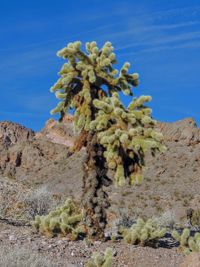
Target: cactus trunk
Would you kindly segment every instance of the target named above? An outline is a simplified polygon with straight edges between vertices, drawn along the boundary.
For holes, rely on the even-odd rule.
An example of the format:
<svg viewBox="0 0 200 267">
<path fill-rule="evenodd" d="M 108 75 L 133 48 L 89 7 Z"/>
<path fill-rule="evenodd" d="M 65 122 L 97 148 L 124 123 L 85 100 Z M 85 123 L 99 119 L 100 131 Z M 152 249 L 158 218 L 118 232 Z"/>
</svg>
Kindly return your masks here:
<svg viewBox="0 0 200 267">
<path fill-rule="evenodd" d="M 110 182 L 109 178 L 107 176 L 107 170 L 105 158 L 103 156 L 104 148 L 97 142 L 97 138 L 96 134 L 89 134 L 87 141 L 87 150 L 88 156 L 86 161 L 84 165 L 83 190 L 83 204 L 85 212 L 84 217 L 85 222 L 88 229 L 88 234 L 90 238 L 99 240 L 104 238 L 104 232 L 107 222 L 106 209 L 110 206 L 107 193 L 104 190 L 104 186 L 109 186 Z"/>
</svg>

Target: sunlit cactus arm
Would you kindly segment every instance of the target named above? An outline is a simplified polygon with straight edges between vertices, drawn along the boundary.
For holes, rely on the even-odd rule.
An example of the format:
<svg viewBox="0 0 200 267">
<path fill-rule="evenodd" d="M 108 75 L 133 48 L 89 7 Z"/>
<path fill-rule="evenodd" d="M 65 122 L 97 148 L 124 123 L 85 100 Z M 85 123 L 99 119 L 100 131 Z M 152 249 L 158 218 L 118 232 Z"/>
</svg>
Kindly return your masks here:
<svg viewBox="0 0 200 267">
<path fill-rule="evenodd" d="M 105 43 L 105 44 L 100 50 L 97 46 L 96 42 L 86 43 L 86 49 L 88 54 L 81 50 L 81 42 L 77 42 L 71 43 L 57 53 L 57 55 L 64 58 L 68 60 L 68 63 L 64 63 L 59 73 L 61 76 L 55 84 L 51 87 L 51 91 L 53 92 L 61 90 L 63 92 L 57 94 L 58 97 L 66 98 L 64 94 L 68 92 L 68 99 L 71 95 L 70 101 L 73 101 L 73 97 L 78 93 L 76 92 L 70 93 L 74 90 L 71 85 L 78 84 L 83 88 L 84 81 L 87 81 L 93 85 L 93 89 L 95 87 L 102 93 L 98 95 L 100 99 L 106 95 L 106 91 L 101 88 L 102 84 L 108 86 L 108 90 L 110 95 L 116 91 L 122 91 L 126 94 L 131 94 L 131 85 L 136 87 L 137 83 L 133 81 L 138 80 L 138 75 L 134 74 L 127 74 L 130 63 L 125 63 L 121 69 L 119 76 L 117 77 L 118 71 L 111 66 L 116 63 L 116 56 L 113 52 L 114 48 L 110 42 Z M 65 105 L 65 109 L 63 108 L 56 108 L 53 112 L 59 112 L 63 114 L 68 109 L 70 105 Z"/>
<path fill-rule="evenodd" d="M 115 171 L 115 182 L 119 185 L 124 185 L 125 181 L 124 177 L 129 178 L 130 184 L 134 181 L 138 184 L 142 179 L 142 168 L 144 164 L 144 152 L 150 150 L 154 151 L 155 150 L 164 151 L 165 147 L 162 144 L 163 135 L 157 132 L 153 129 L 155 125 L 155 120 L 152 119 L 150 115 L 143 112 L 144 102 L 152 99 L 148 96 L 141 96 L 138 100 L 134 100 L 132 105 L 127 108 L 124 107 L 119 98 L 119 96 L 116 92 L 110 97 L 105 97 L 100 100 L 95 99 L 93 102 L 94 106 L 100 111 L 96 115 L 96 119 L 90 123 L 90 127 L 92 130 L 96 130 L 100 142 L 108 153 L 106 159 L 108 163 L 108 167 Z M 109 151 L 116 151 L 116 155 L 111 158 L 109 156 Z"/>
</svg>

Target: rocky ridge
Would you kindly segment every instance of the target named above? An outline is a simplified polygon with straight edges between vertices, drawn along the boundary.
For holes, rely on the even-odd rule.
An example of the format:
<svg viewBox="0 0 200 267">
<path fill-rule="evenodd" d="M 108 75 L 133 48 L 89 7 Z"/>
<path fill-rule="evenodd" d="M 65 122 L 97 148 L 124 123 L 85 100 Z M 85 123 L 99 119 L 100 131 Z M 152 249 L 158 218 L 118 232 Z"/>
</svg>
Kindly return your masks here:
<svg viewBox="0 0 200 267">
<path fill-rule="evenodd" d="M 4 122 L 0 122 L 0 145 L 4 147 L 5 148 L 7 148 L 19 142 L 25 141 L 32 140 L 35 134 L 33 130 L 29 129 L 25 128 L 27 127 L 22 126 L 19 124 L 7 121 L 2 121 Z"/>
</svg>

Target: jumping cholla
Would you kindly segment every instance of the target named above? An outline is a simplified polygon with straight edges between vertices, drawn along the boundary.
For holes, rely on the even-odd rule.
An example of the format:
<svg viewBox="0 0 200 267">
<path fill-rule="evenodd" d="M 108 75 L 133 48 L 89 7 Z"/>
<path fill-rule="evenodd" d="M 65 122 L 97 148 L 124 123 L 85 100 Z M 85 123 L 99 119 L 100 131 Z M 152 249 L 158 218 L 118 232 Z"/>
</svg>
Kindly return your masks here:
<svg viewBox="0 0 200 267">
<path fill-rule="evenodd" d="M 95 254 L 94 252 L 90 260 L 86 263 L 86 267 L 112 267 L 113 253 L 113 252 L 111 248 L 107 248 L 105 251 L 105 252 L 102 256 L 101 254 L 96 252 Z"/>
<path fill-rule="evenodd" d="M 71 235 L 70 236 L 72 240 L 76 240 L 80 235 L 84 235 L 85 233 L 85 228 L 82 222 L 82 212 L 76 203 L 70 199 L 67 199 L 64 205 L 58 207 L 54 210 L 49 213 L 49 214 L 41 216 L 37 215 L 32 223 L 34 229 L 45 235 L 49 237 L 53 237 L 57 234 L 67 235 Z"/>
<path fill-rule="evenodd" d="M 134 224 L 129 228 L 124 228 L 120 229 L 120 233 L 121 232 L 124 239 L 127 243 L 134 244 L 139 244 L 143 246 L 144 246 L 150 241 L 152 241 L 162 237 L 166 234 L 167 231 L 166 228 L 160 227 L 151 219 L 149 219 L 146 221 L 145 222 L 142 218 L 138 218 L 136 223 Z"/>
<path fill-rule="evenodd" d="M 180 235 L 176 230 L 172 231 L 172 237 L 178 241 L 179 242 L 179 246 L 182 251 L 185 255 L 187 255 L 191 252 L 200 252 L 200 234 L 198 231 L 193 237 L 191 234 L 190 230 L 187 228 L 186 227 Z"/>
<path fill-rule="evenodd" d="M 72 152 L 80 150 L 85 145 L 88 155 L 88 157 L 84 165 L 83 190 L 83 205 L 85 212 L 84 218 L 89 228 L 89 234 L 98 238 L 102 238 L 107 221 L 105 209 L 109 207 L 108 196 L 102 187 L 111 185 L 112 177 L 107 177 L 108 169 L 113 171 L 114 183 L 118 186 L 123 186 L 127 179 L 131 185 L 140 183 L 142 179 L 142 168 L 144 165 L 144 153 L 149 150 L 154 154 L 157 151 L 164 151 L 165 147 L 162 143 L 162 134 L 154 130 L 156 121 L 151 118 L 151 109 L 144 105 L 151 100 L 151 96 L 141 96 L 138 98 L 134 97 L 128 107 L 124 106 L 119 97 L 119 93 L 132 96 L 132 87 L 138 85 L 139 77 L 138 73 L 129 73 L 130 64 L 126 62 L 119 71 L 113 67 L 117 62 L 113 47 L 110 42 L 106 42 L 102 48 L 98 48 L 96 42 L 86 42 L 86 52 L 81 50 L 81 42 L 78 41 L 73 43 L 69 43 L 66 47 L 58 51 L 57 55 L 67 60 L 62 67 L 59 73 L 61 76 L 55 84 L 51 88 L 51 92 L 55 92 L 56 96 L 60 101 L 57 106 L 51 112 L 51 114 L 60 113 L 60 122 L 70 108 L 74 113 L 74 127 L 79 134 Z"/>
</svg>

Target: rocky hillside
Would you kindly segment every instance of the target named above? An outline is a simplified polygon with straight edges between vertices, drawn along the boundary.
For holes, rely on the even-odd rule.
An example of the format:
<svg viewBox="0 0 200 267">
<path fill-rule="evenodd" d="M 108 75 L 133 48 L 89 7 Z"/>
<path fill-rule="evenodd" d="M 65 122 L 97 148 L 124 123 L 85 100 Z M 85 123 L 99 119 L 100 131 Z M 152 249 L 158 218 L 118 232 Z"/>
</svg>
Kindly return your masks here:
<svg viewBox="0 0 200 267">
<path fill-rule="evenodd" d="M 83 266 L 93 251 L 105 250 L 106 246 L 112 246 L 116 255 L 113 267 L 128 267 L 145 266 L 154 267 L 166 266 L 171 267 L 200 266 L 199 258 L 192 254 L 184 262 L 183 255 L 177 252 L 175 247 L 171 249 L 143 247 L 126 245 L 122 242 L 117 243 L 107 242 L 97 242 L 91 247 L 83 242 L 73 242 L 65 238 L 48 239 L 39 235 L 32 235 L 30 227 L 25 227 L 23 223 L 28 223 L 37 214 L 45 214 L 64 201 L 67 196 L 80 200 L 82 183 L 82 164 L 86 158 L 85 148 L 78 153 L 71 155 L 70 148 L 73 144 L 76 134 L 73 129 L 72 117 L 66 117 L 62 124 L 50 119 L 40 133 L 35 133 L 31 130 L 17 124 L 9 122 L 0 122 L 0 246 L 0 266 L 28 266 L 55 266 L 72 267 Z M 193 119 L 189 118 L 173 123 L 158 123 L 158 129 L 164 134 L 164 140 L 168 150 L 153 157 L 147 154 L 143 185 L 131 188 L 127 185 L 123 188 L 116 188 L 112 185 L 108 190 L 111 206 L 107 211 L 109 222 L 107 231 L 115 232 L 117 223 L 129 224 L 139 216 L 146 217 L 156 217 L 159 224 L 169 226 L 176 224 L 180 226 L 187 224 L 186 212 L 189 208 L 200 209 L 200 197 L 199 193 L 200 183 L 200 130 Z M 19 226 L 14 226 L 7 223 L 8 222 Z M 11 253 L 7 253 L 8 249 Z"/>
<path fill-rule="evenodd" d="M 49 199 L 56 199 L 56 203 L 64 200 L 68 195 L 80 199 L 81 195 L 81 191 L 82 163 L 86 155 L 84 148 L 78 154 L 70 155 L 69 150 L 73 143 L 75 138 L 75 134 L 73 130 L 73 123 L 71 117 L 66 117 L 63 123 L 59 123 L 51 119 L 46 124 L 45 128 L 39 133 L 35 133 L 31 130 L 10 122 L 0 122 L 0 138 L 1 142 L 0 157 L 0 202 L 0 211 L 6 216 L 14 215 L 17 204 L 23 209 L 25 207 L 22 204 L 28 193 L 34 190 L 38 194 L 48 195 Z M 147 155 L 146 166 L 143 185 L 131 188 L 127 186 L 123 189 L 112 186 L 107 189 L 109 193 L 111 204 L 108 213 L 110 220 L 110 227 L 113 227 L 118 218 L 129 217 L 133 219 L 139 216 L 147 217 L 154 216 L 158 216 L 162 220 L 172 220 L 179 223 L 186 223 L 186 217 L 185 215 L 188 208 L 199 208 L 200 199 L 199 195 L 200 179 L 200 129 L 198 129 L 194 120 L 190 118 L 173 123 L 159 123 L 158 127 L 164 136 L 165 143 L 168 149 L 165 153 L 158 154 L 154 159 L 151 155 Z M 8 201 L 8 195 L 14 197 Z M 50 209 L 52 201 L 49 201 Z M 14 200 L 15 205 L 12 204 Z"/>
</svg>

